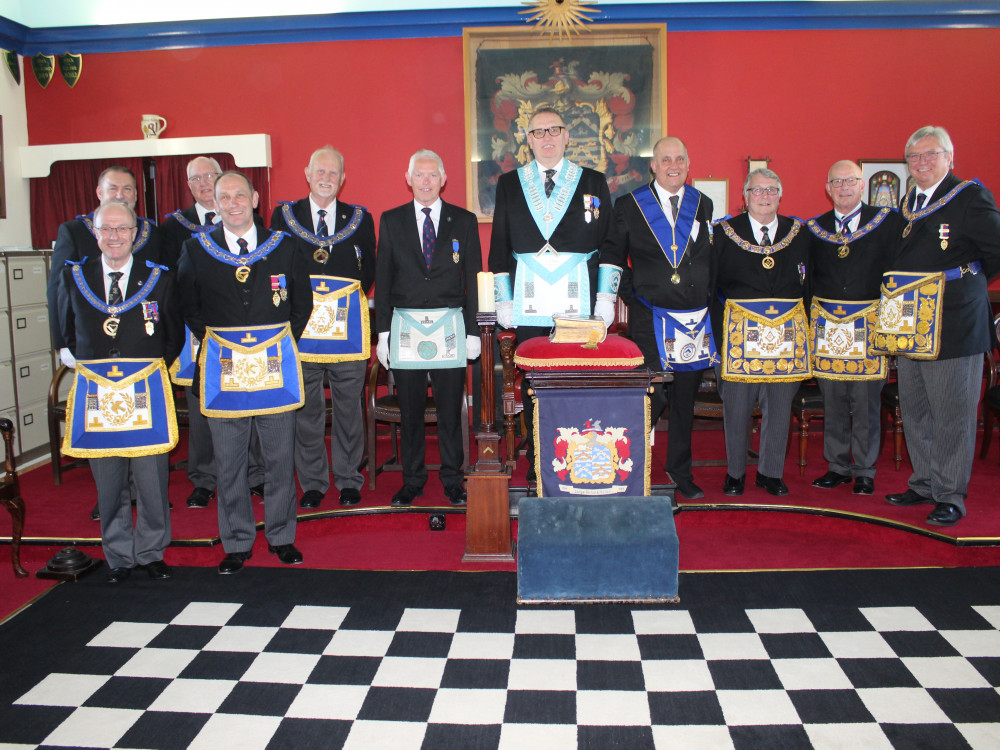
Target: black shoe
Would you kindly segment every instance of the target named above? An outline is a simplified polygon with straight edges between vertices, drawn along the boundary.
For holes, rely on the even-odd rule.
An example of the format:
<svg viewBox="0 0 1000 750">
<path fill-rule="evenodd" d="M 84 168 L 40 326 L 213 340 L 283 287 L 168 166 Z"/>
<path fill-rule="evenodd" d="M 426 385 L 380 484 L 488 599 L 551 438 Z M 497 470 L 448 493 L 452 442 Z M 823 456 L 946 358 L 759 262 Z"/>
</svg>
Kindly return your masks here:
<svg viewBox="0 0 1000 750">
<path fill-rule="evenodd" d="M 196 487 L 187 499 L 186 504 L 188 508 L 203 508 L 207 507 L 215 492 L 206 488 Z"/>
<path fill-rule="evenodd" d="M 938 502 L 933 510 L 931 511 L 926 520 L 926 523 L 937 526 L 952 526 L 962 519 L 962 514 L 958 507 L 949 503 Z"/>
<path fill-rule="evenodd" d="M 784 496 L 790 494 L 787 487 L 781 478 L 771 477 L 757 473 L 755 480 L 755 486 L 763 489 L 771 495 L 780 496 Z"/>
<path fill-rule="evenodd" d="M 452 505 L 458 506 L 467 504 L 467 494 L 465 489 L 460 485 L 444 488 L 444 493 Z"/>
<path fill-rule="evenodd" d="M 120 583 L 128 579 L 131 573 L 131 568 L 125 567 L 117 567 L 115 568 L 111 568 L 106 575 L 106 579 L 107 583 L 112 584 Z"/>
<path fill-rule="evenodd" d="M 218 566 L 218 572 L 221 574 L 232 574 L 242 569 L 244 562 L 250 559 L 252 555 L 251 551 L 242 552 L 227 553 Z"/>
<path fill-rule="evenodd" d="M 743 494 L 745 485 L 745 475 L 738 478 L 733 477 L 727 473 L 723 486 L 723 494 L 730 496 L 738 496 Z"/>
<path fill-rule="evenodd" d="M 302 553 L 292 544 L 279 545 L 275 546 L 268 544 L 268 552 L 276 555 L 280 562 L 286 565 L 302 564 L 303 560 Z"/>
<path fill-rule="evenodd" d="M 675 479 L 676 489 L 676 493 L 689 500 L 696 500 L 704 497 L 704 493 L 702 489 L 691 480 L 685 479 Z"/>
<path fill-rule="evenodd" d="M 146 564 L 145 566 L 147 573 L 151 579 L 158 580 L 168 579 L 172 577 L 172 570 L 163 560 L 159 560 Z"/>
<path fill-rule="evenodd" d="M 256 485 L 250 487 L 250 492 L 251 496 L 256 496 L 262 499 L 264 498 L 264 483 Z"/>
<path fill-rule="evenodd" d="M 845 484 L 851 481 L 851 477 L 847 475 L 841 474 L 833 471 L 829 471 L 822 476 L 812 482 L 812 486 L 824 489 L 831 489 L 842 484 Z"/>
<path fill-rule="evenodd" d="M 872 478 L 859 476 L 855 478 L 853 489 L 853 494 L 858 495 L 872 495 L 874 492 L 874 482 Z"/>
<path fill-rule="evenodd" d="M 323 498 L 325 493 L 315 490 L 309 490 L 304 493 L 299 502 L 300 507 L 306 509 L 313 509 L 318 508 Z"/>
<path fill-rule="evenodd" d="M 423 494 L 423 489 L 417 487 L 403 484 L 405 485 L 392 497 L 391 505 L 396 506 L 408 506 L 412 504 L 413 500 Z"/>
<path fill-rule="evenodd" d="M 359 504 L 361 500 L 361 494 L 359 490 L 355 488 L 345 488 L 340 491 L 340 498 L 339 502 L 341 506 L 353 506 Z"/>
<path fill-rule="evenodd" d="M 934 504 L 933 500 L 922 496 L 911 489 L 907 489 L 904 493 L 888 494 L 885 497 L 886 501 L 894 505 L 903 507 L 924 504 Z"/>
<path fill-rule="evenodd" d="M 95 503 L 95 505 L 91 511 L 90 515 L 91 521 L 100 521 L 100 516 L 99 505 Z"/>
</svg>

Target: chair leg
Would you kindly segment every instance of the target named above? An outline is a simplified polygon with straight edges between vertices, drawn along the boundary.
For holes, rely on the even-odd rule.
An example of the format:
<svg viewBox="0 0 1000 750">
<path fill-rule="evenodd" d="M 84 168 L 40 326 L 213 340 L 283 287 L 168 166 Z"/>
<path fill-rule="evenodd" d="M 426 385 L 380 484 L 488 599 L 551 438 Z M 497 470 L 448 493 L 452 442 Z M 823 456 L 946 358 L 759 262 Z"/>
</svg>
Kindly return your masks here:
<svg viewBox="0 0 1000 750">
<path fill-rule="evenodd" d="M 61 477 L 62 471 L 60 441 L 58 421 L 55 417 L 50 416 L 48 420 L 50 459 L 53 481 L 56 486 L 61 485 Z"/>
<path fill-rule="evenodd" d="M 899 471 L 901 467 L 902 459 L 903 431 L 903 425 L 900 408 L 897 406 L 894 413 L 894 458 L 895 470 Z"/>
<path fill-rule="evenodd" d="M 12 518 L 11 559 L 15 577 L 23 578 L 28 576 L 28 571 L 23 568 L 20 563 L 20 549 L 24 526 L 25 508 L 23 499 L 18 496 L 2 501 Z"/>
<path fill-rule="evenodd" d="M 369 476 L 368 484 L 370 490 L 376 489 L 376 476 L 378 472 L 378 465 L 376 457 L 376 443 L 377 431 L 374 422 L 373 415 L 368 414 L 366 435 L 367 443 L 367 468 Z"/>
<path fill-rule="evenodd" d="M 804 412 L 800 420 L 799 441 L 799 469 L 800 477 L 804 477 L 806 472 L 809 429 L 809 416 Z"/>
<path fill-rule="evenodd" d="M 983 438 L 979 459 L 984 459 L 987 455 L 991 443 L 994 419 L 992 410 L 984 399 L 982 407 L 983 429 Z"/>
</svg>

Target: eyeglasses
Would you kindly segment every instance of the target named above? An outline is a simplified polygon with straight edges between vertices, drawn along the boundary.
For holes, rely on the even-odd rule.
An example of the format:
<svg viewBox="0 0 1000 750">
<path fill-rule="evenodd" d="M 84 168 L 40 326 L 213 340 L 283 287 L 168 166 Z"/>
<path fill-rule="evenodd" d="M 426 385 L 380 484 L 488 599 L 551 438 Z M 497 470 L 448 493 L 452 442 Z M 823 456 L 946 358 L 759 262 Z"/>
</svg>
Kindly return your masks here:
<svg viewBox="0 0 1000 750">
<path fill-rule="evenodd" d="M 527 131 L 536 139 L 541 139 L 547 134 L 553 137 L 559 136 L 562 131 L 566 129 L 565 126 L 556 125 L 545 128 L 537 128 Z"/>
<path fill-rule="evenodd" d="M 104 237 L 112 237 L 116 235 L 127 236 L 127 234 L 137 227 L 134 226 L 114 227 L 102 226 L 97 229 Z"/>
<path fill-rule="evenodd" d="M 842 186 L 853 187 L 863 180 L 859 177 L 850 177 L 848 178 L 836 178 L 828 181 L 828 184 L 834 188 L 838 188 Z"/>
<path fill-rule="evenodd" d="M 208 183 L 213 182 L 219 175 L 219 173 L 206 173 L 193 175 L 187 178 L 189 182 L 199 183 L 203 182 Z"/>
<path fill-rule="evenodd" d="M 913 164 L 925 161 L 932 163 L 936 162 L 942 155 L 949 152 L 942 150 L 930 151 L 921 153 L 907 154 L 905 157 L 907 162 Z"/>
<path fill-rule="evenodd" d="M 771 186 L 772 187 L 758 187 L 750 188 L 746 191 L 756 197 L 758 197 L 765 195 L 772 196 L 779 194 L 779 188 Z"/>
</svg>

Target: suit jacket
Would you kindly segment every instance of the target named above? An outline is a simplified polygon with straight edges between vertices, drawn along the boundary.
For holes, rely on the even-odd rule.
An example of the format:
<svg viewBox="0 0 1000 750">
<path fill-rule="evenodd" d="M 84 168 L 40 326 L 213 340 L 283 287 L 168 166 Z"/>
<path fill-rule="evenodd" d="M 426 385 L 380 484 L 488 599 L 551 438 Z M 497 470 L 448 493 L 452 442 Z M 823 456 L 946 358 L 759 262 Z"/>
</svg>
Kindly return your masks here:
<svg viewBox="0 0 1000 750">
<path fill-rule="evenodd" d="M 203 339 L 206 327 L 233 327 L 290 322 L 293 335 L 297 340 L 304 329 L 312 310 L 312 292 L 304 262 L 291 237 L 283 236 L 281 242 L 265 257 L 253 264 L 247 281 L 241 284 L 235 277 L 236 267 L 216 259 L 205 250 L 196 236 L 184 243 L 177 274 L 180 287 L 185 322 L 196 338 Z M 274 305 L 271 278 L 284 273 L 288 297 Z M 210 237 L 222 248 L 227 248 L 224 231 L 221 227 L 210 233 Z M 258 227 L 258 245 L 268 240 L 268 231 Z"/>
<path fill-rule="evenodd" d="M 849 254 L 841 259 L 838 254 L 844 244 L 825 241 L 813 235 L 810 253 L 810 296 L 818 296 L 827 299 L 850 301 L 857 300 L 874 300 L 879 298 L 882 276 L 889 269 L 888 265 L 900 237 L 901 227 L 899 213 L 891 212 L 873 231 L 849 243 Z M 835 214 L 832 210 L 816 218 L 816 223 L 824 230 L 835 233 L 837 228 Z M 880 209 L 862 203 L 859 225 L 859 229 L 865 226 L 879 213 Z"/>
<path fill-rule="evenodd" d="M 180 352 L 184 342 L 184 336 L 180 302 L 176 294 L 175 279 L 172 271 L 163 272 L 146 300 L 157 303 L 159 322 L 153 321 L 153 335 L 147 333 L 142 303 L 138 304 L 121 314 L 116 337 L 111 337 L 102 328 L 108 314 L 92 306 L 83 295 L 73 277 L 71 267 L 63 266 L 58 298 L 59 320 L 63 340 L 75 357 L 82 360 L 110 358 L 112 350 L 116 350 L 121 358 L 163 358 L 169 365 Z M 82 266 L 84 280 L 96 296 L 104 300 L 105 290 L 101 255 L 89 258 Z M 124 295 L 126 300 L 138 293 L 152 271 L 144 262 L 135 258 Z"/>
<path fill-rule="evenodd" d="M 976 261 L 983 262 L 984 272 L 975 275 L 965 274 L 959 279 L 947 282 L 942 306 L 940 360 L 981 353 L 991 348 L 993 340 L 990 305 L 987 294 L 988 280 L 1000 273 L 1000 213 L 991 192 L 976 184 L 970 184 L 944 206 L 926 217 L 915 222 L 908 236 L 900 238 L 895 256 L 890 263 L 891 270 L 929 272 L 946 271 Z M 961 182 L 950 172 L 931 197 L 929 203 L 937 201 Z M 942 233 L 947 233 L 947 249 L 941 250 Z M 913 191 L 906 197 L 912 209 Z"/>
<path fill-rule="evenodd" d="M 82 259 L 98 257 L 101 253 L 94 235 L 83 221 L 77 218 L 60 225 L 50 261 L 50 272 L 47 287 L 47 299 L 53 343 L 53 347 L 57 349 L 66 347 L 58 321 L 58 290 L 62 275 L 61 271 L 67 261 L 77 261 Z M 138 217 L 138 229 L 136 242 L 140 243 L 148 227 L 148 239 L 138 251 L 134 251 L 134 260 L 143 268 L 146 260 L 161 264 L 162 244 L 162 235 L 154 223 L 142 217 Z M 93 219 L 93 213 L 87 215 L 87 219 Z"/>
<path fill-rule="evenodd" d="M 289 227 L 284 217 L 281 204 L 272 213 L 270 228 L 275 231 L 283 231 L 294 239 L 306 261 L 310 275 L 324 275 L 358 279 L 365 294 L 370 290 L 375 279 L 376 247 L 374 224 L 371 214 L 365 210 L 360 224 L 351 236 L 332 246 L 327 263 L 320 263 L 312 256 L 318 246 L 295 234 Z M 331 236 L 341 230 L 350 222 L 356 207 L 337 200 L 336 205 L 337 211 L 332 224 L 328 215 L 327 221 Z M 292 213 L 300 225 L 309 232 L 315 231 L 309 198 L 307 197 L 292 203 Z"/>
<path fill-rule="evenodd" d="M 160 230 L 163 237 L 163 247 L 162 258 L 163 264 L 175 270 L 184 242 L 194 234 L 183 226 L 173 214 L 167 214 L 160 226 Z M 180 212 L 183 217 L 195 225 L 200 225 L 195 203 Z"/>
<path fill-rule="evenodd" d="M 482 257 L 477 219 L 473 213 L 443 201 L 434 256 L 429 270 L 423 256 L 421 238 L 415 216 L 414 203 L 410 202 L 385 212 L 381 217 L 378 241 L 375 293 L 375 330 L 380 333 L 390 331 L 393 308 L 431 309 L 444 307 L 464 309 L 466 333 L 474 336 L 477 330 L 476 317 L 478 302 L 477 274 L 482 270 Z"/>
<path fill-rule="evenodd" d="M 729 299 L 791 299 L 804 298 L 806 293 L 807 266 L 812 234 L 804 224 L 790 245 L 770 255 L 775 261 L 773 268 L 765 269 L 762 264 L 763 255 L 746 251 L 728 237 L 720 224 L 715 227 L 713 243 L 716 249 L 716 272 L 715 291 L 712 308 L 712 323 L 717 344 L 721 352 L 722 342 L 724 300 Z M 738 237 L 756 245 L 749 214 L 743 213 L 727 221 Z M 783 240 L 792 228 L 793 222 L 791 218 L 779 215 L 774 245 Z"/>
<path fill-rule="evenodd" d="M 711 219 L 713 210 L 713 202 L 702 194 L 695 220 L 699 228 L 697 239 L 688 244 L 677 267 L 682 280 L 680 284 L 674 284 L 669 280 L 675 271 L 668 260 L 669 248 L 661 247 L 643 215 L 633 193 L 617 199 L 614 209 L 618 235 L 622 239 L 600 261 L 624 268 L 624 273 L 618 294 L 631 306 L 636 292 L 654 306 L 676 310 L 687 310 L 705 307 L 709 301 L 714 268 Z M 697 190 L 687 184 L 684 191 L 687 199 L 689 191 L 698 194 Z M 653 187 L 653 195 L 659 202 L 659 197 Z"/>
<path fill-rule="evenodd" d="M 598 251 L 588 262 L 590 274 L 591 309 L 597 292 L 597 270 L 604 256 L 615 248 L 619 240 L 609 189 L 604 175 L 592 169 L 583 168 L 581 177 L 566 212 L 548 241 L 559 252 L 586 253 Z M 544 246 L 545 240 L 531 214 L 516 170 L 500 175 L 497 185 L 489 258 L 489 270 L 495 273 L 510 273 L 512 285 L 515 281 L 516 253 L 535 253 Z M 587 195 L 597 197 L 600 203 L 596 220 L 586 221 L 584 199 Z"/>
</svg>

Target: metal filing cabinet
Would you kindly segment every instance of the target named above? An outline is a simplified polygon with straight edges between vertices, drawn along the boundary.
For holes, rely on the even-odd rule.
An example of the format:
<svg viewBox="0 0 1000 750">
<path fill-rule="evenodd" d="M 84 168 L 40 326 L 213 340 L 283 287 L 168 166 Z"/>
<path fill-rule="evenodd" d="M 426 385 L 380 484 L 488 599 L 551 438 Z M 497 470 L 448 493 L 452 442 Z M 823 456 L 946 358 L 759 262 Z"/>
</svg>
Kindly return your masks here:
<svg viewBox="0 0 1000 750">
<path fill-rule="evenodd" d="M 47 393 L 54 371 L 54 365 L 46 293 L 49 251 L 5 251 L 0 253 L 0 412 L 7 413 L 16 410 L 17 442 L 21 456 L 31 451 L 38 455 L 47 444 Z"/>
</svg>

